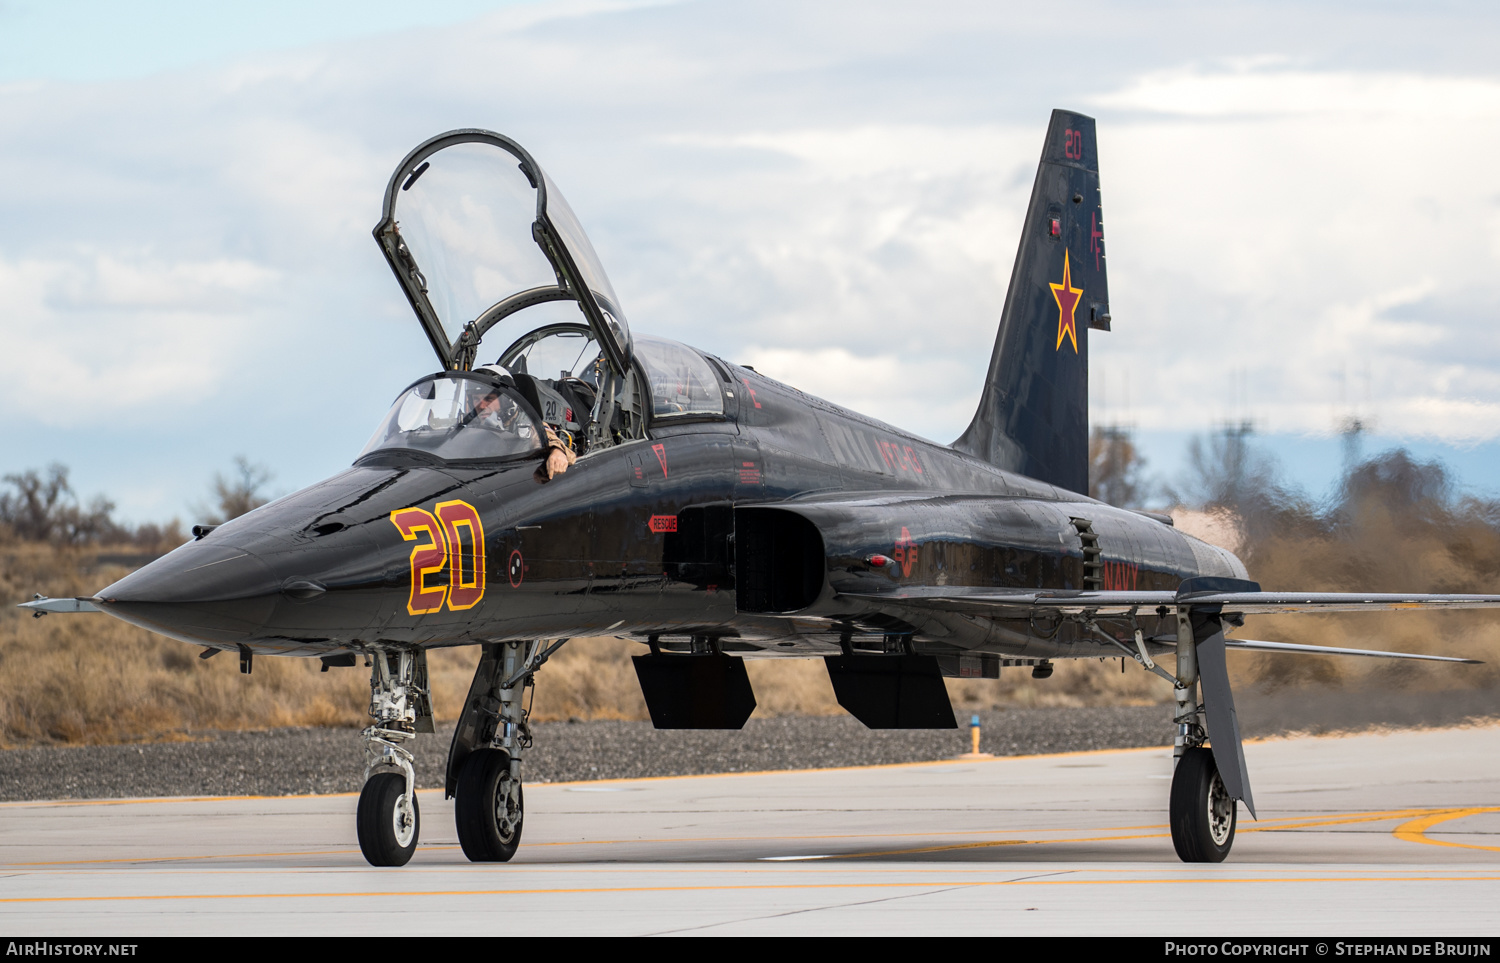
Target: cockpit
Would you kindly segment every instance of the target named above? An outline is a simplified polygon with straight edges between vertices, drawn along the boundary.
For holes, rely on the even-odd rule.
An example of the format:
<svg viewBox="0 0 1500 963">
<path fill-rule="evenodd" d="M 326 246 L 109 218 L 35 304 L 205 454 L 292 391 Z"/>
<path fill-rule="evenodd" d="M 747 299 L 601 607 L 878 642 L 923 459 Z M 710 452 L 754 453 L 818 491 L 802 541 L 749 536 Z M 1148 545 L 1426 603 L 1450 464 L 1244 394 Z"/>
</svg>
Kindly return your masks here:
<svg viewBox="0 0 1500 963">
<path fill-rule="evenodd" d="M 577 455 L 642 438 L 651 419 L 724 418 L 723 371 L 688 346 L 655 338 L 633 339 L 621 305 L 588 239 L 560 191 L 524 149 L 504 136 L 483 130 L 458 130 L 434 137 L 407 154 L 387 185 L 382 219 L 373 232 L 445 371 L 408 387 L 360 455 L 383 451 L 458 461 L 526 456 L 546 448 L 548 428 Z M 488 365 L 482 343 L 508 346 Z"/>
<path fill-rule="evenodd" d="M 403 453 L 422 461 L 436 459 L 446 462 L 483 461 L 529 456 L 543 449 L 545 432 L 517 389 L 489 370 L 473 373 L 445 373 L 424 378 L 403 391 L 361 453 L 360 458 L 376 452 Z"/>
</svg>

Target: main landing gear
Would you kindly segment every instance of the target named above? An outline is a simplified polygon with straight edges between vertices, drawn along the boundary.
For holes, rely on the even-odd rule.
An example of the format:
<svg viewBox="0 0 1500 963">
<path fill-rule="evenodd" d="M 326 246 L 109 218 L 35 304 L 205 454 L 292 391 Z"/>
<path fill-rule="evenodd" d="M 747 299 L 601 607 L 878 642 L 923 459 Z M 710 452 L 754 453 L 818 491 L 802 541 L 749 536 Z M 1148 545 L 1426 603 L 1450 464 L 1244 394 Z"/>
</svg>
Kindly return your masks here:
<svg viewBox="0 0 1500 963">
<path fill-rule="evenodd" d="M 518 773 L 520 759 L 514 759 L 503 749 L 485 748 L 472 753 L 466 760 L 457 785 L 455 812 L 456 825 L 460 843 L 466 857 L 472 862 L 506 862 L 513 857 L 520 843 L 524 813 L 522 786 Z"/>
<path fill-rule="evenodd" d="M 1221 862 L 1228 855 L 1234 839 L 1237 817 L 1237 803 L 1227 792 L 1210 749 L 1199 746 L 1187 750 L 1178 760 L 1172 781 L 1170 803 L 1170 824 L 1174 848 L 1184 862 Z"/>
<path fill-rule="evenodd" d="M 1213 751 L 1205 746 L 1206 738 L 1203 708 L 1197 701 L 1198 679 L 1197 654 L 1188 617 L 1183 613 L 1179 618 L 1179 639 L 1177 657 L 1174 763 L 1175 767 L 1170 793 L 1169 820 L 1174 848 L 1183 862 L 1220 862 L 1226 858 L 1232 846 L 1237 822 L 1237 800 L 1230 795 L 1220 775 Z"/>
<path fill-rule="evenodd" d="M 541 641 L 485 644 L 449 754 L 446 794 L 455 798 L 455 823 L 460 844 L 466 857 L 473 862 L 507 862 L 515 855 L 522 837 L 524 806 L 520 754 L 532 744 L 525 693 L 539 667 L 567 640 L 562 638 L 548 645 Z"/>
<path fill-rule="evenodd" d="M 1226 720 L 1221 716 L 1227 706 L 1229 726 L 1216 730 L 1235 749 L 1228 758 L 1240 760 L 1241 773 L 1228 786 L 1220 774 L 1215 752 L 1207 747 L 1206 708 L 1197 701 L 1200 679 L 1198 643 L 1189 609 L 1180 609 L 1177 616 L 1176 675 L 1170 674 L 1152 661 L 1140 628 L 1135 629 L 1135 652 L 1115 637 L 1089 625 L 1099 637 L 1115 645 L 1145 668 L 1174 683 L 1175 703 L 1174 771 L 1169 806 L 1169 820 L 1175 851 L 1184 862 L 1219 862 L 1225 859 L 1232 846 L 1237 822 L 1238 792 L 1242 792 L 1253 816 L 1242 759 L 1238 752 L 1238 739 L 1226 671 L 1220 660 L 1209 671 L 1217 673 L 1220 720 L 1213 725 L 1221 727 Z M 1218 640 L 1218 650 L 1209 650 L 1209 654 L 1222 661 L 1222 631 L 1214 621 L 1216 632 L 1208 641 Z M 1203 682 L 1205 692 L 1215 687 L 1208 682 Z M 1230 785 L 1241 787 L 1232 792 Z"/>
</svg>

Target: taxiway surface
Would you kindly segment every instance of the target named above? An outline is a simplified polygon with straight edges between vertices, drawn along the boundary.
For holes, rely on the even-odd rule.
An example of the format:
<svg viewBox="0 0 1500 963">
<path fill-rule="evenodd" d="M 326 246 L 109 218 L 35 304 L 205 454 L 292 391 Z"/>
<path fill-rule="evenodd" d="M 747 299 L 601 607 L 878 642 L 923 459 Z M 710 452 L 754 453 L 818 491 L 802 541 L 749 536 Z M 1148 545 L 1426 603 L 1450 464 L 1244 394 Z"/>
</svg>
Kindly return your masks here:
<svg viewBox="0 0 1500 963">
<path fill-rule="evenodd" d="M 1242 814 L 1234 851 L 1223 865 L 1178 863 L 1164 823 L 1172 759 L 1168 748 L 859 768 L 527 786 L 525 842 L 512 864 L 470 865 L 457 847 L 450 801 L 422 792 L 422 846 L 408 867 L 378 871 L 364 864 L 354 839 L 354 795 L 12 803 L 0 805 L 0 928 L 13 935 L 262 934 L 1024 934 L 1495 936 L 1500 926 L 1500 726 L 1258 742 L 1246 746 L 1260 820 Z"/>
</svg>

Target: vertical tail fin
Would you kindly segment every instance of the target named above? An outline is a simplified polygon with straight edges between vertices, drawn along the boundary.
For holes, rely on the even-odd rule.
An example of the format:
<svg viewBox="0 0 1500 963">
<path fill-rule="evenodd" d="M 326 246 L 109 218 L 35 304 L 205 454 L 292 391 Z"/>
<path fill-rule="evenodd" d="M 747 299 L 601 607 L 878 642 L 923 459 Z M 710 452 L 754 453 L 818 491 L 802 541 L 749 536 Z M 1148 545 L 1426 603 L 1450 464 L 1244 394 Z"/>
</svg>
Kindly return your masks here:
<svg viewBox="0 0 1500 963">
<path fill-rule="evenodd" d="M 1088 330 L 1110 328 L 1095 123 L 1091 117 L 1054 109 L 1038 169 L 983 394 L 973 421 L 952 447 L 1002 467 L 1082 494 L 1088 490 Z"/>
</svg>

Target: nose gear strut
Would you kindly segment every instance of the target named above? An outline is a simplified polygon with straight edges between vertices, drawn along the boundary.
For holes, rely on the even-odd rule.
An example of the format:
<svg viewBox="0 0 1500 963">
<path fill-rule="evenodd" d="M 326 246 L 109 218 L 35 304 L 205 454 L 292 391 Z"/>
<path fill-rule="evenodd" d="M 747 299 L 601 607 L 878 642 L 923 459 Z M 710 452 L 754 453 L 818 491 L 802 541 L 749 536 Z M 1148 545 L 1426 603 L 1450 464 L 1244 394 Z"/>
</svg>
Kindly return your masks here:
<svg viewBox="0 0 1500 963">
<path fill-rule="evenodd" d="M 419 732 L 433 732 L 433 725 L 425 653 L 422 649 L 381 649 L 371 652 L 372 671 L 370 713 L 377 721 L 363 731 L 366 759 L 365 782 L 358 805 L 357 832 L 362 853 L 373 866 L 404 866 L 415 852 L 420 826 L 412 753 L 403 745 Z"/>
</svg>

